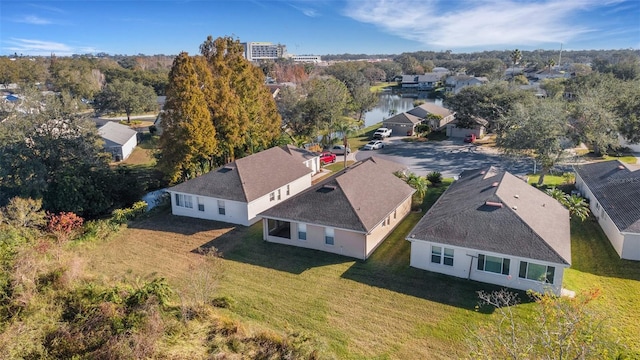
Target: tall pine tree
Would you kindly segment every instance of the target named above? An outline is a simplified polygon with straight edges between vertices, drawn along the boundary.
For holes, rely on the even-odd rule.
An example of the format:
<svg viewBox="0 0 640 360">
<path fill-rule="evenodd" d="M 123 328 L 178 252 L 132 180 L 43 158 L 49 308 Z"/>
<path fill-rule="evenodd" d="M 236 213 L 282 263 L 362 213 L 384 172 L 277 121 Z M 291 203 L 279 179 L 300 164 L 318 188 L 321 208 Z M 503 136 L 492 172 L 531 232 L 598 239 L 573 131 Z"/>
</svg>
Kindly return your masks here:
<svg viewBox="0 0 640 360">
<path fill-rule="evenodd" d="M 203 85 L 210 81 L 206 76 L 206 72 L 199 74 L 196 70 L 198 61 L 184 52 L 176 57 L 169 75 L 169 83 L 167 89 L 167 97 L 162 125 L 163 131 L 159 143 L 161 154 L 158 165 L 168 177 L 169 181 L 173 183 L 197 176 L 211 169 L 217 148 L 216 131 L 213 125 L 210 111 L 205 100 Z"/>
</svg>

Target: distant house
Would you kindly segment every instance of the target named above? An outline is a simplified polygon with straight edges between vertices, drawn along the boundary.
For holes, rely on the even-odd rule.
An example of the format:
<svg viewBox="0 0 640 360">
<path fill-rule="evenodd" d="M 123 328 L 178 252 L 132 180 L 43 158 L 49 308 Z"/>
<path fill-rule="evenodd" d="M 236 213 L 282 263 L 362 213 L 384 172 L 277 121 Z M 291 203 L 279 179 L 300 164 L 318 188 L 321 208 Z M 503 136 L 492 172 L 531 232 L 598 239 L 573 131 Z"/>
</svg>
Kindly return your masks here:
<svg viewBox="0 0 640 360">
<path fill-rule="evenodd" d="M 311 177 L 319 168 L 319 156 L 304 150 L 289 145 L 280 147 L 274 147 L 237 160 L 210 172 L 167 189 L 171 196 L 172 214 L 226 222 L 248 226 L 260 220 L 259 213 L 290 198 L 311 186 Z"/>
<path fill-rule="evenodd" d="M 410 266 L 430 271 L 516 289 L 561 294 L 564 270 L 571 265 L 571 252 L 569 212 L 554 199 L 510 173 L 490 167 L 480 170 L 465 171 L 443 194 L 408 235 L 407 239 L 411 244 Z"/>
<path fill-rule="evenodd" d="M 396 171 L 404 170 L 405 166 L 375 157 L 371 157 L 355 164 L 282 203 L 275 206 L 261 213 L 263 220 L 263 239 L 266 241 L 320 250 L 361 259 L 367 259 L 373 252 L 411 210 L 411 197 L 415 190 L 392 173 Z"/>
<path fill-rule="evenodd" d="M 477 77 L 466 75 L 455 75 L 453 76 L 448 76 L 445 80 L 445 84 L 446 92 L 457 94 L 464 88 L 470 86 L 476 86 L 484 84 L 488 82 L 488 79 L 485 77 Z"/>
<path fill-rule="evenodd" d="M 562 78 L 567 79 L 572 77 L 571 72 L 560 70 L 556 68 L 550 68 L 546 68 L 538 71 L 530 75 L 534 79 L 539 81 L 546 79 L 553 79 Z"/>
<path fill-rule="evenodd" d="M 619 140 L 620 146 L 624 147 L 628 147 L 631 151 L 636 153 L 640 153 L 640 143 L 636 144 L 632 144 L 625 139 L 625 138 L 620 135 L 619 136 Z"/>
<path fill-rule="evenodd" d="M 408 113 L 422 119 L 431 126 L 432 129 L 436 130 L 442 128 L 455 119 L 455 113 L 448 109 L 437 104 L 428 102 L 420 105 L 406 112 Z M 434 115 L 441 118 L 440 119 L 432 118 L 428 115 Z"/>
<path fill-rule="evenodd" d="M 627 165 L 617 160 L 607 161 L 575 166 L 576 178 L 576 187 L 585 198 L 589 199 L 590 210 L 595 217 L 617 253 L 622 259 L 640 260 L 640 168 L 632 169 Z"/>
<path fill-rule="evenodd" d="M 442 84 L 442 80 L 446 77 L 447 73 L 445 72 L 434 72 L 421 75 L 402 75 L 401 87 L 405 89 L 412 89 L 424 91 L 429 91 L 434 90 Z"/>
<path fill-rule="evenodd" d="M 476 138 L 480 139 L 484 137 L 486 133 L 488 122 L 484 119 L 476 117 L 472 117 L 472 126 L 468 128 L 458 127 L 458 121 L 455 119 L 446 125 L 446 136 L 453 138 L 463 138 L 470 134 L 475 134 Z"/>
<path fill-rule="evenodd" d="M 116 122 L 108 121 L 97 130 L 99 134 L 105 142 L 104 147 L 106 151 L 111 153 L 115 162 L 127 159 L 136 147 L 137 143 L 137 132 L 129 127 Z"/>
<path fill-rule="evenodd" d="M 423 119 L 414 115 L 407 113 L 402 113 L 394 116 L 390 118 L 383 120 L 383 127 L 388 128 L 392 130 L 392 135 L 397 136 L 410 136 L 414 134 L 416 126 L 423 122 Z"/>
</svg>

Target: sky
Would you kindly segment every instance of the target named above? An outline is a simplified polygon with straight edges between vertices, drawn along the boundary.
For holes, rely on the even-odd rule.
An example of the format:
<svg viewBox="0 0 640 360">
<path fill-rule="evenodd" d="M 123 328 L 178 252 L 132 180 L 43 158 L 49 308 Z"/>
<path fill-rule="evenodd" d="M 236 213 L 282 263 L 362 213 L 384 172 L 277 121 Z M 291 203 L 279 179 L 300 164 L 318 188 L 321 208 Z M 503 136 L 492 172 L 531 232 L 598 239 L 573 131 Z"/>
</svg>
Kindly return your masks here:
<svg viewBox="0 0 640 360">
<path fill-rule="evenodd" d="M 512 50 L 558 49 L 577 50 L 600 49 L 640 49 L 640 0 L 236 0 L 192 1 L 188 0 L 106 1 L 77 0 L 57 1 L 1 0 L 0 5 L 0 55 L 49 55 L 53 53 L 59 56 L 100 53 L 132 55 L 177 54 L 183 51 L 193 54 L 198 53 L 199 45 L 210 35 L 214 37 L 230 36 L 244 42 L 272 42 L 286 45 L 288 53 L 297 55 L 358 54 L 399 54 L 405 52 L 450 50 L 456 53 L 490 50 Z"/>
</svg>

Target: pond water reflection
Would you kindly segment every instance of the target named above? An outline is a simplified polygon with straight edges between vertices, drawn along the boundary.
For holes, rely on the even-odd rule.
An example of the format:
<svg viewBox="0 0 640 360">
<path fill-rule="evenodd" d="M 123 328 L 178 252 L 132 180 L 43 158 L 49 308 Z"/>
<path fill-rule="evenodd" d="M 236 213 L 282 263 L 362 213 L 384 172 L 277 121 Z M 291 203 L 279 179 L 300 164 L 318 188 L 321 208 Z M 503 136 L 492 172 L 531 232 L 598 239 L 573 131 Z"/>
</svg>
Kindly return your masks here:
<svg viewBox="0 0 640 360">
<path fill-rule="evenodd" d="M 405 112 L 412 109 L 414 107 L 413 102 L 419 98 L 413 97 L 404 97 L 398 94 L 384 93 L 379 94 L 379 101 L 377 106 L 373 109 L 365 114 L 365 126 L 371 126 L 397 114 Z M 432 102 L 442 106 L 442 99 L 436 99 L 420 98 L 421 101 Z"/>
</svg>

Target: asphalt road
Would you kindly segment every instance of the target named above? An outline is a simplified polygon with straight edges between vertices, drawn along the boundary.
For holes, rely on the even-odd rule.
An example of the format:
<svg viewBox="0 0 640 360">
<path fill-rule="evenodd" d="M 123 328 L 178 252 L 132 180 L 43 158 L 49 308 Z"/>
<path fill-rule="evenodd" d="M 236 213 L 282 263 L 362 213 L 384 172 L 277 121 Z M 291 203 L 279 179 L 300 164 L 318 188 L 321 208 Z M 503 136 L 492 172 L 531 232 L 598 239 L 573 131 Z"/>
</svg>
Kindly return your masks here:
<svg viewBox="0 0 640 360">
<path fill-rule="evenodd" d="M 378 150 L 361 150 L 355 153 L 355 159 L 359 161 L 374 155 L 407 165 L 410 171 L 420 176 L 424 176 L 433 171 L 438 171 L 445 177 L 451 177 L 459 175 L 463 170 L 475 169 L 492 166 L 504 169 L 516 175 L 522 175 L 533 172 L 533 160 L 524 158 L 516 159 L 505 156 L 491 149 L 465 143 L 461 140 L 428 141 L 422 142 L 404 142 L 401 137 L 385 139 L 385 148 Z"/>
</svg>

